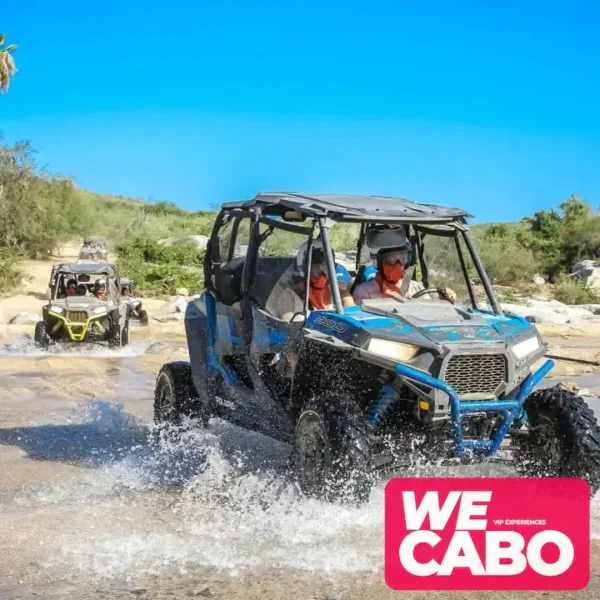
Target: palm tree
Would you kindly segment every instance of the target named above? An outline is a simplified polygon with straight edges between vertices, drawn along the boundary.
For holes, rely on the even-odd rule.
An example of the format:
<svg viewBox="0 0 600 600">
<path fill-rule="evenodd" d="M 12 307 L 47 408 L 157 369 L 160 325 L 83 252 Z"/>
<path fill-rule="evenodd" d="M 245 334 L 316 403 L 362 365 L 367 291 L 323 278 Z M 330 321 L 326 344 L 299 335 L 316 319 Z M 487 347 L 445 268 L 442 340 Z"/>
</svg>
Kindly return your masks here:
<svg viewBox="0 0 600 600">
<path fill-rule="evenodd" d="M 0 94 L 5 93 L 8 89 L 10 84 L 10 80 L 17 72 L 14 60 L 11 54 L 18 47 L 14 44 L 4 47 L 5 38 L 6 38 L 5 34 L 0 34 Z"/>
</svg>

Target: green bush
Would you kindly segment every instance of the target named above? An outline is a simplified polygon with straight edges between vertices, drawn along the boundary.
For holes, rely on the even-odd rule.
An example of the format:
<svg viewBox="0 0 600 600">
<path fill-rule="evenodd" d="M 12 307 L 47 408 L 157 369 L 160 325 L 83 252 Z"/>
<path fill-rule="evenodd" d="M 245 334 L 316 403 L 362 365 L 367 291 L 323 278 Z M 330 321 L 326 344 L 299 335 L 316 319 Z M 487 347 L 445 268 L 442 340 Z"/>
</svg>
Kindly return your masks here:
<svg viewBox="0 0 600 600">
<path fill-rule="evenodd" d="M 557 284 L 554 289 L 555 298 L 561 302 L 571 305 L 584 304 L 591 304 L 600 302 L 600 295 L 593 289 L 573 279 L 564 279 Z"/>
<path fill-rule="evenodd" d="M 117 246 L 118 260 L 119 269 L 122 276 L 132 278 L 140 295 L 157 294 L 174 294 L 178 288 L 183 287 L 187 288 L 192 292 L 199 292 L 203 286 L 203 261 L 204 253 L 192 244 L 179 244 L 172 246 L 161 245 L 156 242 L 145 237 L 138 237 Z"/>
<path fill-rule="evenodd" d="M 24 271 L 22 267 L 22 256 L 16 249 L 4 248 L 0 247 L 0 294 L 10 292 L 13 288 L 17 287 L 25 280 Z"/>
</svg>

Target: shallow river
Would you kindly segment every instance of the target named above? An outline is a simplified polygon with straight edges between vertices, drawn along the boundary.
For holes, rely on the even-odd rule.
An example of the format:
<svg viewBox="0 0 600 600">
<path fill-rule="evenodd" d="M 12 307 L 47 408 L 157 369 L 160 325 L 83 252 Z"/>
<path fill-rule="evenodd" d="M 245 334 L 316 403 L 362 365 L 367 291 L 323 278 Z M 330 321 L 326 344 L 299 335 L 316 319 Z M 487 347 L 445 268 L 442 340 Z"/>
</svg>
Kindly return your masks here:
<svg viewBox="0 0 600 600">
<path fill-rule="evenodd" d="M 340 507 L 300 498 L 284 474 L 289 447 L 214 419 L 208 429 L 185 434 L 178 444 L 157 437 L 151 426 L 152 394 L 156 370 L 166 361 L 186 357 L 182 341 L 138 342 L 121 351 L 97 350 L 39 353 L 26 338 L 0 346 L 0 529 L 2 557 L 0 564 L 0 598 L 163 598 L 210 595 L 220 598 L 388 598 L 381 574 L 383 563 L 383 485 L 376 486 L 368 504 L 360 508 Z M 439 475 L 514 475 L 509 467 L 489 466 L 437 469 L 421 472 Z M 600 537 L 600 501 L 593 500 L 593 537 Z M 581 387 L 600 387 L 600 376 L 588 376 Z"/>
</svg>

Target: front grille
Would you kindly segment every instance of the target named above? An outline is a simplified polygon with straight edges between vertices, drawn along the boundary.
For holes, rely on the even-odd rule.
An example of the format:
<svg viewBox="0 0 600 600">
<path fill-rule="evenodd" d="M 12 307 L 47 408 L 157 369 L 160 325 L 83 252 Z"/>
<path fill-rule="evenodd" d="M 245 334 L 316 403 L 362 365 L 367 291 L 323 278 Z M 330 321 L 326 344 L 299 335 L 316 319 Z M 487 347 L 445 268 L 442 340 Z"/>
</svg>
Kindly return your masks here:
<svg viewBox="0 0 600 600">
<path fill-rule="evenodd" d="M 87 320 L 87 313 L 83 311 L 69 311 L 67 315 L 68 320 L 73 323 L 85 323 Z"/>
<path fill-rule="evenodd" d="M 507 363 L 503 354 L 485 354 L 481 355 L 467 354 L 452 356 L 448 362 L 445 374 L 445 381 L 455 389 L 460 396 L 471 394 L 486 394 L 493 395 L 500 384 L 507 380 Z"/>
</svg>

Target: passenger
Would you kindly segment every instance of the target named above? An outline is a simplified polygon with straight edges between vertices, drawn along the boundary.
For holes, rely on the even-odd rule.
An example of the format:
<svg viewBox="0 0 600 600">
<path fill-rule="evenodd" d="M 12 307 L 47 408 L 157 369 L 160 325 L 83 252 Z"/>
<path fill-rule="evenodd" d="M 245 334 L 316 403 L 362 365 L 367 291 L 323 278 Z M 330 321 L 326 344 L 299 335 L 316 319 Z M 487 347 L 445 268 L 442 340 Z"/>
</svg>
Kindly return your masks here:
<svg viewBox="0 0 600 600">
<path fill-rule="evenodd" d="M 107 301 L 106 285 L 106 281 L 103 279 L 98 279 L 95 283 L 95 294 L 96 298 L 103 301 Z"/>
<path fill-rule="evenodd" d="M 367 233 L 367 240 L 369 247 L 377 249 L 374 256 L 376 263 L 376 273 L 375 277 L 358 285 L 354 290 L 353 297 L 356 303 L 366 299 L 393 297 L 402 297 L 401 287 L 406 268 L 411 261 L 412 246 L 403 229 L 382 228 L 371 228 Z M 419 291 L 425 289 L 424 285 L 420 282 L 411 279 L 405 294 L 405 298 L 410 298 Z M 449 288 L 444 288 L 444 297 L 451 302 L 455 301 L 457 297 L 455 292 Z M 431 298 L 427 293 L 424 298 Z"/>
<path fill-rule="evenodd" d="M 320 240 L 313 241 L 309 293 L 309 308 L 312 310 L 333 310 L 333 305 L 332 293 L 326 266 L 325 254 Z M 343 306 L 354 306 L 354 301 L 349 290 L 349 286 L 345 279 L 344 273 L 337 268 L 341 265 L 336 265 L 336 277 Z M 298 253 L 297 260 L 297 265 L 301 265 L 301 272 L 304 272 L 306 257 L 307 244 L 301 247 Z"/>
<path fill-rule="evenodd" d="M 66 297 L 71 297 L 76 295 L 77 291 L 77 281 L 74 279 L 69 279 L 67 283 L 66 293 Z"/>
<path fill-rule="evenodd" d="M 333 310 L 334 306 L 331 288 L 328 276 L 324 251 L 321 240 L 313 240 L 312 251 L 311 269 L 308 298 L 309 302 L 309 310 Z M 295 281 L 283 294 L 278 307 L 277 316 L 283 320 L 294 320 L 304 311 L 300 299 L 304 297 L 304 279 L 299 280 L 298 275 L 303 277 L 307 264 L 306 256 L 308 244 L 306 241 L 298 250 L 295 263 L 291 268 L 294 272 L 295 278 L 289 277 L 290 282 Z M 343 306 L 347 307 L 355 304 L 350 291 L 349 283 L 351 279 L 346 269 L 340 265 L 336 265 L 336 278 Z"/>
</svg>

